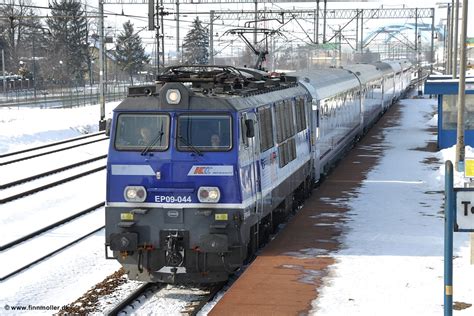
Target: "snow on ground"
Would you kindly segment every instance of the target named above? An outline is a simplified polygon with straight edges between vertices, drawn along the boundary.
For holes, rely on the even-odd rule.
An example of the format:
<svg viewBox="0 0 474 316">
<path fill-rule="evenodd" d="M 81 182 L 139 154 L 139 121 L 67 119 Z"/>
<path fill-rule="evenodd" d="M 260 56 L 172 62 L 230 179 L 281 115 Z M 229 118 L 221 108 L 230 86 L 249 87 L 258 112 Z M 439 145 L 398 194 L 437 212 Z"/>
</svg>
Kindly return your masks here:
<svg viewBox="0 0 474 316">
<path fill-rule="evenodd" d="M 104 259 L 104 229 L 90 237 L 72 247 L 65 250 L 51 258 L 38 264 L 18 275 L 0 283 L 0 315 L 12 315 L 17 314 L 11 310 L 13 306 L 62 306 L 72 302 L 94 285 L 102 280 L 107 276 L 120 268 L 119 264 L 115 261 Z"/>
<path fill-rule="evenodd" d="M 330 275 L 326 279 L 320 298 L 313 302 L 313 314 L 324 315 L 442 315 L 443 309 L 444 287 L 443 283 L 444 219 L 443 215 L 444 163 L 446 159 L 454 160 L 454 147 L 434 154 L 420 150 L 430 141 L 436 140 L 436 135 L 432 135 L 425 128 L 436 123 L 431 117 L 436 105 L 435 100 L 402 100 L 403 115 L 401 125 L 385 129 L 385 144 L 388 148 L 378 164 L 372 170 L 354 198 L 346 202 L 335 202 L 347 204 L 351 220 L 347 224 L 349 229 L 343 238 L 343 249 L 334 254 L 338 263 L 331 267 Z M 474 267 L 469 264 L 469 233 L 455 233 L 454 288 L 454 300 L 474 304 Z M 474 315 L 474 307 L 460 311 L 455 311 L 455 315 Z M 458 173 L 455 183 L 462 187 L 462 176 Z M 441 162 L 431 164 L 425 163 L 436 156 Z"/>
<path fill-rule="evenodd" d="M 20 108 L 0 108 L 0 154 L 7 152 L 16 151 L 27 147 L 40 145 L 44 143 L 57 141 L 78 136 L 84 134 L 98 131 L 98 124 L 100 117 L 100 109 L 99 105 L 90 105 L 78 107 L 62 109 L 50 109 L 28 108 L 24 107 Z M 119 102 L 111 102 L 106 104 L 105 112 L 107 117 L 111 117 L 111 110 L 117 106 Z"/>
<path fill-rule="evenodd" d="M 99 203 L 105 201 L 105 178 L 106 172 L 103 170 L 70 182 L 65 183 L 29 196 L 0 205 L 0 212 L 2 215 L 0 222 L 2 229 L 0 233 L 0 245 L 21 237 L 28 233 L 47 226 L 52 223 L 63 219 Z"/>
</svg>

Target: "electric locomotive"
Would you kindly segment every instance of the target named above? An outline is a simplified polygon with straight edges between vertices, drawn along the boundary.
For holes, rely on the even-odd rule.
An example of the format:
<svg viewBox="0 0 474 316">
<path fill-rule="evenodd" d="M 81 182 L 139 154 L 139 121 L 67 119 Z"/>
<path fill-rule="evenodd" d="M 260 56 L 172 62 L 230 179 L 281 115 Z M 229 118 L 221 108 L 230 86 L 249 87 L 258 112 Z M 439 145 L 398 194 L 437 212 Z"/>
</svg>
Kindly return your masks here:
<svg viewBox="0 0 474 316">
<path fill-rule="evenodd" d="M 158 77 L 157 85 L 130 88 L 128 97 L 114 109 L 107 168 L 106 250 L 123 265 L 131 279 L 153 282 L 180 283 L 202 283 L 223 281 L 256 251 L 264 236 L 268 236 L 274 222 L 272 211 L 278 208 L 282 214 L 291 210 L 293 199 L 291 193 L 309 189 L 311 181 L 310 148 L 308 92 L 292 78 L 284 76 L 273 78 L 257 70 L 212 66 L 181 66 L 170 68 Z M 272 116 L 270 105 L 276 105 L 277 114 Z M 278 120 L 278 129 L 273 131 L 273 120 Z"/>
</svg>

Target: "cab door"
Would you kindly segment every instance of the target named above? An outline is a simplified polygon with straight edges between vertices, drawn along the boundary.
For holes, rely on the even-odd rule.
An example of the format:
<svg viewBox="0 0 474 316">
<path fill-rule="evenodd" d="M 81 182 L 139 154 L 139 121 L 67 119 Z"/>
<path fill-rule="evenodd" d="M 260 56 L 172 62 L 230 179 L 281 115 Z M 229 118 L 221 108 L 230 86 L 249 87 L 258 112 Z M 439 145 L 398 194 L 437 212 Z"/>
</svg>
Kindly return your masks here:
<svg viewBox="0 0 474 316">
<path fill-rule="evenodd" d="M 245 125 L 246 125 L 248 144 L 252 161 L 251 166 L 252 189 L 253 195 L 253 201 L 255 204 L 255 210 L 257 214 L 261 214 L 263 210 L 262 198 L 261 175 L 260 150 L 260 134 L 257 122 L 257 116 L 255 112 L 247 112 L 246 115 Z"/>
</svg>

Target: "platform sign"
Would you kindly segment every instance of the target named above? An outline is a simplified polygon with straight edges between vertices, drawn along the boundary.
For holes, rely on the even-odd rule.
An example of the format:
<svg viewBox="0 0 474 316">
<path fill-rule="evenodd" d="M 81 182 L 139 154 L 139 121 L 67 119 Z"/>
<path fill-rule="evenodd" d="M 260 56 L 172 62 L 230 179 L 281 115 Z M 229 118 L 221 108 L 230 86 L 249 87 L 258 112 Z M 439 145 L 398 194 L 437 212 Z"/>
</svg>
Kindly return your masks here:
<svg viewBox="0 0 474 316">
<path fill-rule="evenodd" d="M 461 232 L 474 232 L 474 188 L 455 188 L 456 202 L 456 210 L 454 230 Z"/>
<path fill-rule="evenodd" d="M 465 164 L 464 175 L 466 178 L 474 178 L 474 158 L 467 158 L 466 156 L 465 160 Z"/>
</svg>

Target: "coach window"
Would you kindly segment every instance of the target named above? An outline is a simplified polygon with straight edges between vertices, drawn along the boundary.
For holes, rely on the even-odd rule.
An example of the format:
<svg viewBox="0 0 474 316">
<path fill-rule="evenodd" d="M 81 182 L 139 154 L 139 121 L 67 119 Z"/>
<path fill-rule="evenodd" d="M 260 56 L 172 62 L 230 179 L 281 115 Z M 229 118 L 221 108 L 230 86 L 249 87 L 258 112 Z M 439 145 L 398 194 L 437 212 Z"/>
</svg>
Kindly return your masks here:
<svg viewBox="0 0 474 316">
<path fill-rule="evenodd" d="M 302 130 L 306 129 L 306 125 L 305 106 L 305 102 L 303 98 L 300 98 L 296 100 L 295 108 L 296 116 L 296 120 L 297 132 L 301 132 Z"/>
<path fill-rule="evenodd" d="M 122 151 L 140 151 L 146 148 L 151 151 L 164 151 L 168 149 L 169 141 L 169 125 L 170 119 L 168 115 L 164 114 L 119 114 L 116 127 L 115 144 L 115 149 Z"/>
<path fill-rule="evenodd" d="M 231 119 L 230 115 L 208 115 L 196 114 L 194 115 L 182 115 L 178 116 L 176 141 L 178 150 L 183 151 L 196 151 L 196 149 L 200 151 L 229 151 L 232 147 L 232 138 Z"/>
<path fill-rule="evenodd" d="M 295 115 L 294 112 L 293 101 L 291 100 L 287 100 L 286 103 L 286 107 L 287 109 L 286 114 L 288 118 L 287 122 L 288 126 L 288 138 L 294 136 L 296 133 L 295 125 L 294 120 Z"/>
</svg>

